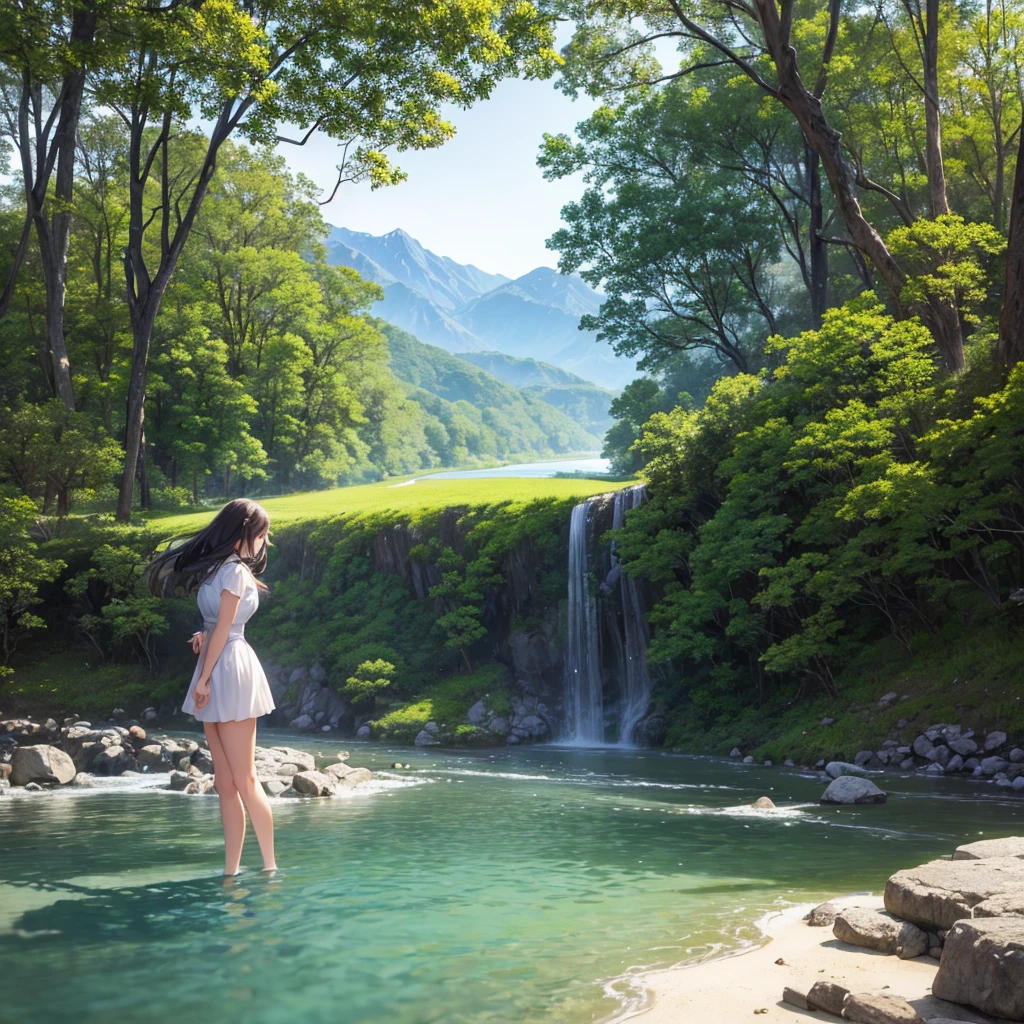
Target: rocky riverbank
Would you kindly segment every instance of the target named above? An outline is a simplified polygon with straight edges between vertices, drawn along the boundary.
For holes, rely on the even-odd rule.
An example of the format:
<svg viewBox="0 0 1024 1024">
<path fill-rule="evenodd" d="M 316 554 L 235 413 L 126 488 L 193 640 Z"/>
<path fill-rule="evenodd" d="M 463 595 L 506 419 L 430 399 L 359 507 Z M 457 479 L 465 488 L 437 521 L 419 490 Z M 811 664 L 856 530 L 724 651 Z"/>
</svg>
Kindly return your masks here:
<svg viewBox="0 0 1024 1024">
<path fill-rule="evenodd" d="M 814 908 L 806 915 L 783 912 L 768 927 L 771 942 L 748 954 L 648 976 L 654 1006 L 641 1016 L 645 1024 L 673 1024 L 685 1020 L 713 1020 L 720 1024 L 738 1024 L 755 1016 L 766 1021 L 829 1020 L 843 1019 L 868 1024 L 996 1024 L 1024 1021 L 1024 836 L 977 842 L 959 847 L 947 857 L 896 873 L 887 880 L 883 896 L 849 896 Z"/>
<path fill-rule="evenodd" d="M 166 788 L 197 796 L 214 792 L 214 767 L 211 752 L 192 738 L 150 737 L 142 724 L 134 719 L 123 723 L 114 720 L 94 727 L 91 722 L 69 718 L 61 725 L 51 718 L 42 723 L 26 719 L 0 720 L 0 796 L 15 787 L 26 792 L 40 792 L 69 785 L 84 786 L 92 784 L 96 776 L 167 776 Z M 368 769 L 347 764 L 348 752 L 339 752 L 333 762 L 318 768 L 313 754 L 285 746 L 255 747 L 257 779 L 270 797 L 326 797 L 373 780 L 375 776 Z"/>
<path fill-rule="evenodd" d="M 1024 747 L 1012 742 L 1004 731 L 992 730 L 982 734 L 958 724 L 937 724 L 907 736 L 908 721 L 901 718 L 876 749 L 864 749 L 853 754 L 851 762 L 843 760 L 850 753 L 837 751 L 833 759 L 820 759 L 813 767 L 834 779 L 842 775 L 866 777 L 873 773 L 888 770 L 919 771 L 932 776 L 964 775 L 991 782 L 998 787 L 1024 794 Z M 755 759 L 734 746 L 729 756 L 748 764 L 755 764 Z M 883 710 L 898 698 L 894 692 L 881 697 L 879 708 Z M 824 718 L 818 725 L 825 730 L 835 723 L 831 718 Z M 793 767 L 794 763 L 787 759 L 783 764 Z"/>
</svg>

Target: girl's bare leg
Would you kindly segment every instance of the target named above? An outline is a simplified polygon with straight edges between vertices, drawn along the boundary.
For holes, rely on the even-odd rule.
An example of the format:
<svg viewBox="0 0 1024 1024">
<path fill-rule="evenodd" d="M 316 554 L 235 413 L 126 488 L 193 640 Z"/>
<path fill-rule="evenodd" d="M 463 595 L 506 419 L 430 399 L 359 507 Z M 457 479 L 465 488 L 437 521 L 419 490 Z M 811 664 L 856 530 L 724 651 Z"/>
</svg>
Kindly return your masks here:
<svg viewBox="0 0 1024 1024">
<path fill-rule="evenodd" d="M 218 732 L 223 723 L 204 722 L 204 730 L 215 768 L 215 788 L 219 796 L 225 843 L 225 875 L 233 875 L 238 873 L 245 832 L 245 813 L 239 790 L 235 784 L 229 760 Z"/>
<path fill-rule="evenodd" d="M 272 810 L 266 795 L 256 776 L 254 760 L 256 729 L 256 718 L 251 718 L 239 721 L 218 722 L 218 734 L 231 769 L 233 781 L 248 813 L 258 840 L 264 863 L 264 870 L 276 870 Z"/>
</svg>

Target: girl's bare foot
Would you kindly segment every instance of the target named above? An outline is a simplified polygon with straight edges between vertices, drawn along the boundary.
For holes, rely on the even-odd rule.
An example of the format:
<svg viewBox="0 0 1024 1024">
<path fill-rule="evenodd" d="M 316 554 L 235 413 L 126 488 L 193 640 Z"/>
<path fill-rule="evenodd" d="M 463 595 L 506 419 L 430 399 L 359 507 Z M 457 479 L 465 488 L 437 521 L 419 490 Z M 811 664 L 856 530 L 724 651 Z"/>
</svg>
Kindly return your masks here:
<svg viewBox="0 0 1024 1024">
<path fill-rule="evenodd" d="M 261 869 L 262 871 L 267 872 L 279 870 L 276 864 L 273 865 L 266 866 Z"/>
</svg>

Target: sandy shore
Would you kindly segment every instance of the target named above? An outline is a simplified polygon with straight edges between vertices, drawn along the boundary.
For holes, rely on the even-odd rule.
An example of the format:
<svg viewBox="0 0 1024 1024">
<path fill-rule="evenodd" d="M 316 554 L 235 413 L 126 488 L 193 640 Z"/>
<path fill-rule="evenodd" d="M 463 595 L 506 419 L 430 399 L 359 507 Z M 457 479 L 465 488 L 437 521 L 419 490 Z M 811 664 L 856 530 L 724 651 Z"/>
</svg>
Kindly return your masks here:
<svg viewBox="0 0 1024 1024">
<path fill-rule="evenodd" d="M 764 924 L 768 939 L 764 945 L 735 956 L 645 975 L 651 1006 L 632 1019 L 648 1024 L 742 1024 L 810 1020 L 837 1021 L 833 1015 L 798 1009 L 782 1002 L 783 988 L 789 986 L 805 994 L 817 980 L 835 981 L 854 992 L 887 990 L 908 1000 L 924 1020 L 945 1017 L 976 1024 L 990 1024 L 991 1019 L 934 998 L 929 991 L 939 962 L 927 956 L 907 961 L 836 941 L 830 927 L 809 927 L 802 919 L 810 906 L 800 906 L 774 915 Z M 881 895 L 856 895 L 831 901 L 838 906 L 883 907 Z M 763 1007 L 768 1013 L 754 1014 Z"/>
</svg>

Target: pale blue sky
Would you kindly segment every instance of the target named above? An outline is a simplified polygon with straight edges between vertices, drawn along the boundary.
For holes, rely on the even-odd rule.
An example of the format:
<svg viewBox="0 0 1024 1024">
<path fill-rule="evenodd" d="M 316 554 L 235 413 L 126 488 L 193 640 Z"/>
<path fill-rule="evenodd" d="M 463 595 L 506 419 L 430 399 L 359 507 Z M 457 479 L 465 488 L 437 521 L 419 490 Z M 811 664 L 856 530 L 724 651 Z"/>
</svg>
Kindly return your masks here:
<svg viewBox="0 0 1024 1024">
<path fill-rule="evenodd" d="M 467 110 L 448 108 L 442 112 L 458 131 L 444 147 L 423 151 L 389 152 L 389 158 L 409 174 L 404 183 L 371 191 L 368 184 L 345 184 L 323 212 L 329 223 L 378 235 L 401 227 L 433 253 L 515 278 L 541 265 L 556 268 L 558 253 L 547 249 L 543 242 L 561 225 L 560 208 L 581 195 L 584 188 L 580 175 L 548 183 L 535 163 L 543 133 L 570 132 L 596 108 L 598 102 L 584 98 L 574 102 L 555 89 L 552 81 L 505 80 L 497 85 L 490 98 Z M 340 151 L 331 140 L 322 137 L 310 141 L 305 148 L 283 145 L 279 149 L 292 168 L 308 175 L 329 193 L 334 184 Z"/>
</svg>

